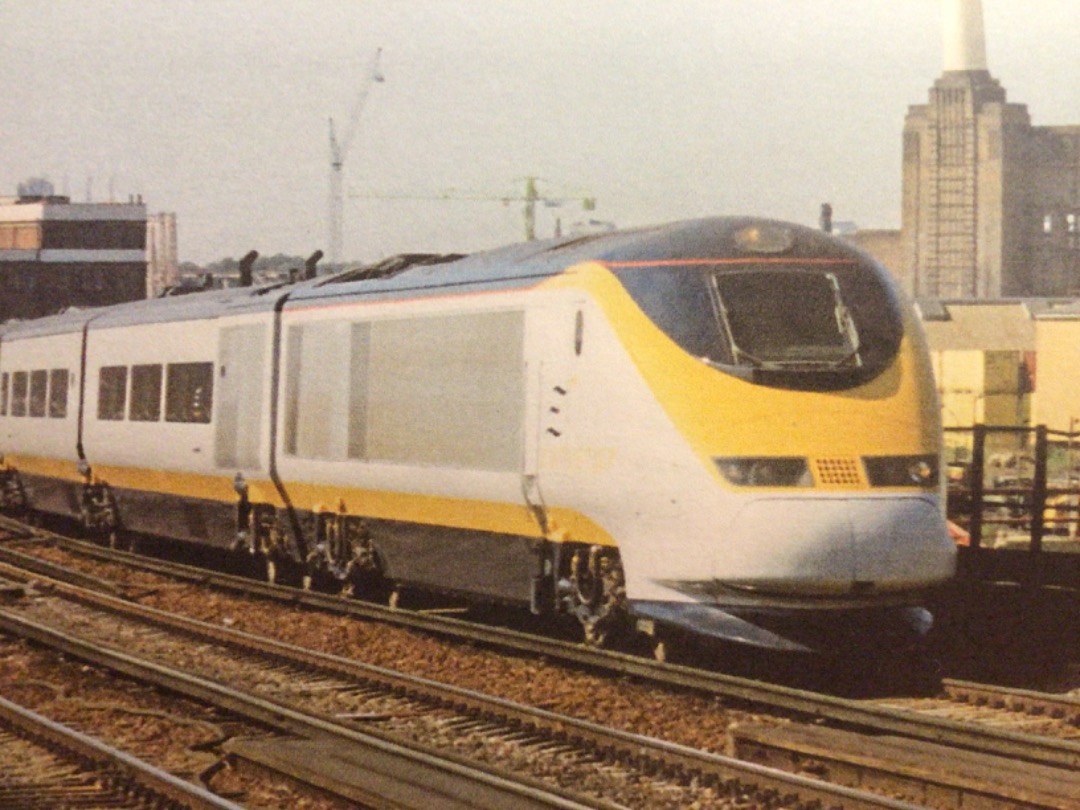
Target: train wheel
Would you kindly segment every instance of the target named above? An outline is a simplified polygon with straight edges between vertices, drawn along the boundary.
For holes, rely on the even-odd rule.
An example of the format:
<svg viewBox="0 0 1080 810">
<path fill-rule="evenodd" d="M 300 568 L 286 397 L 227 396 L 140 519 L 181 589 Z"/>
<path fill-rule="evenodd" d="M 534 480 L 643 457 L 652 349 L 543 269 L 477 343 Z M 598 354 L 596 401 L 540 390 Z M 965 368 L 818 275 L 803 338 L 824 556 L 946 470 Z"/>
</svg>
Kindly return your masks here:
<svg viewBox="0 0 1080 810">
<path fill-rule="evenodd" d="M 267 554 L 264 558 L 264 574 L 266 582 L 270 584 L 290 585 L 294 584 L 293 568 L 288 561 L 280 558 L 272 554 Z"/>
</svg>

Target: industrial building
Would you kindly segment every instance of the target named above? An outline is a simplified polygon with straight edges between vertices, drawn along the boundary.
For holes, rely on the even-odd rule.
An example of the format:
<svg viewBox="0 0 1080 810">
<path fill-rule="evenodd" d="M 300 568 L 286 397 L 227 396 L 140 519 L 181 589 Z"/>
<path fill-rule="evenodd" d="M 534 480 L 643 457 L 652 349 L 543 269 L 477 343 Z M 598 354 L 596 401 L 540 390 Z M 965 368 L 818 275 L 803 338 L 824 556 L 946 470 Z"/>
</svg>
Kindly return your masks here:
<svg viewBox="0 0 1080 810">
<path fill-rule="evenodd" d="M 126 203 L 72 203 L 68 197 L 54 195 L 50 186 L 40 181 L 20 186 L 20 195 L 0 199 L 0 320 L 33 318 L 57 312 L 69 307 L 95 306 L 145 298 L 147 294 L 147 212 L 143 201 L 134 199 Z"/>
<path fill-rule="evenodd" d="M 1052 302 L 1041 300 L 958 301 L 925 300 L 916 302 L 929 347 L 941 406 L 944 427 L 967 427 L 979 423 L 1013 427 L 1030 425 L 1037 366 L 1036 314 L 1053 306 Z M 1001 450 L 1017 444 L 1006 435 L 993 437 Z M 946 442 L 960 446 L 968 443 L 965 437 L 947 434 Z"/>
<path fill-rule="evenodd" d="M 180 283 L 176 214 L 171 212 L 149 215 L 147 222 L 147 271 L 146 296 L 152 298 L 156 297 Z"/>
<path fill-rule="evenodd" d="M 890 267 L 908 293 L 917 298 L 984 298 L 1077 295 L 1080 291 L 1080 126 L 1033 126 L 1027 105 L 1009 102 L 1004 88 L 988 69 L 981 0 L 945 0 L 944 72 L 929 90 L 928 103 L 910 106 L 903 131 L 902 222 L 900 231 L 856 233 L 852 238 Z"/>
<path fill-rule="evenodd" d="M 1052 432 L 1080 432 L 1080 394 L 1075 375 L 1080 366 L 1080 301 L 1073 299 L 1034 298 L 987 300 L 921 300 L 916 303 L 930 350 L 945 428 L 965 428 L 978 423 L 1004 427 L 1029 427 L 1045 424 Z M 992 450 L 1017 450 L 1024 440 L 1018 435 L 997 434 L 991 438 Z M 946 434 L 946 443 L 957 448 L 969 441 L 961 434 Z"/>
<path fill-rule="evenodd" d="M 1080 368 L 1080 301 L 1054 308 L 1041 313 L 1036 317 L 1035 325 L 1039 370 L 1038 394 L 1034 402 L 1032 420 L 1033 424 L 1045 424 L 1050 430 L 1073 432 L 1080 430 L 1080 387 L 1077 383 L 1077 372 Z"/>
</svg>

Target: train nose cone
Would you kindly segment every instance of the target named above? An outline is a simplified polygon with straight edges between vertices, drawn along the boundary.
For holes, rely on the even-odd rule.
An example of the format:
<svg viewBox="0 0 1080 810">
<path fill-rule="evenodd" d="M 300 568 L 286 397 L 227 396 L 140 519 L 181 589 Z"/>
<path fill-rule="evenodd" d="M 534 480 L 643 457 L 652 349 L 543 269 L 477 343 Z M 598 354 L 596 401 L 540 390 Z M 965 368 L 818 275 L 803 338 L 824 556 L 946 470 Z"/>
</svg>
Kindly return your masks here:
<svg viewBox="0 0 1080 810">
<path fill-rule="evenodd" d="M 763 590 L 808 595 L 835 595 L 914 588 L 945 580 L 953 574 L 956 554 L 937 506 L 932 499 L 917 497 L 882 497 L 878 498 L 765 498 L 746 504 L 719 539 L 714 557 L 714 578 L 720 582 Z"/>
</svg>

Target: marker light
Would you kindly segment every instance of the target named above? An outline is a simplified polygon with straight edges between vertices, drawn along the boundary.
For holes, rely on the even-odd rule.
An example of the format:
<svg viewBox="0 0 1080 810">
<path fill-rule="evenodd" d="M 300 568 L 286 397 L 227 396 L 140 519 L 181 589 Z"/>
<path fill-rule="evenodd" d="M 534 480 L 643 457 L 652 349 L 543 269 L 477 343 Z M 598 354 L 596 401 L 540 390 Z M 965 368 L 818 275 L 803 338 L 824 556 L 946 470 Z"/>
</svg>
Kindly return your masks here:
<svg viewBox="0 0 1080 810">
<path fill-rule="evenodd" d="M 727 481 L 736 486 L 773 487 L 804 487 L 813 486 L 806 458 L 795 457 L 735 457 L 733 458 L 713 458 L 717 468 Z"/>
<path fill-rule="evenodd" d="M 863 457 L 867 476 L 872 486 L 879 487 L 916 487 L 926 489 L 933 489 L 937 487 L 939 479 L 939 468 L 937 455 L 922 455 Z"/>
<path fill-rule="evenodd" d="M 764 254 L 782 253 L 792 248 L 795 240 L 795 234 L 791 229 L 777 224 L 770 224 L 766 223 L 744 227 L 734 233 L 734 240 L 739 248 L 748 252 Z"/>
</svg>

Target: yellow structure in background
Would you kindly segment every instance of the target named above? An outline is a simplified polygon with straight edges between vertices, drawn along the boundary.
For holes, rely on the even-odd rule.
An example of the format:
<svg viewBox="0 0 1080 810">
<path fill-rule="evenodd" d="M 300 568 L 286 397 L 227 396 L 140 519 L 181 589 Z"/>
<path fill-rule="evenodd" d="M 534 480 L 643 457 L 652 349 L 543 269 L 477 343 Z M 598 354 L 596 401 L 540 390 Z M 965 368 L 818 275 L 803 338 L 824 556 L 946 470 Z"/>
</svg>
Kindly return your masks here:
<svg viewBox="0 0 1080 810">
<path fill-rule="evenodd" d="M 1038 387 L 1032 416 L 1034 424 L 1046 424 L 1051 430 L 1070 431 L 1080 428 L 1080 301 L 1069 305 L 1054 308 L 1038 314 L 1035 322 L 1038 357 Z"/>
<path fill-rule="evenodd" d="M 978 423 L 1000 426 L 1027 426 L 1031 425 L 1037 349 L 1036 315 L 1050 307 L 1051 303 L 1043 300 L 1023 301 L 1000 300 L 996 301 L 920 301 L 918 307 L 928 341 L 942 409 L 942 420 L 945 427 L 969 427 Z M 1021 449 L 1021 438 L 1007 434 L 994 434 L 989 439 L 990 449 L 1003 452 Z M 969 444 L 970 437 L 964 434 L 951 434 L 946 432 L 946 447 L 954 451 Z M 1078 319 L 1077 334 L 1080 338 L 1080 323 Z"/>
</svg>

